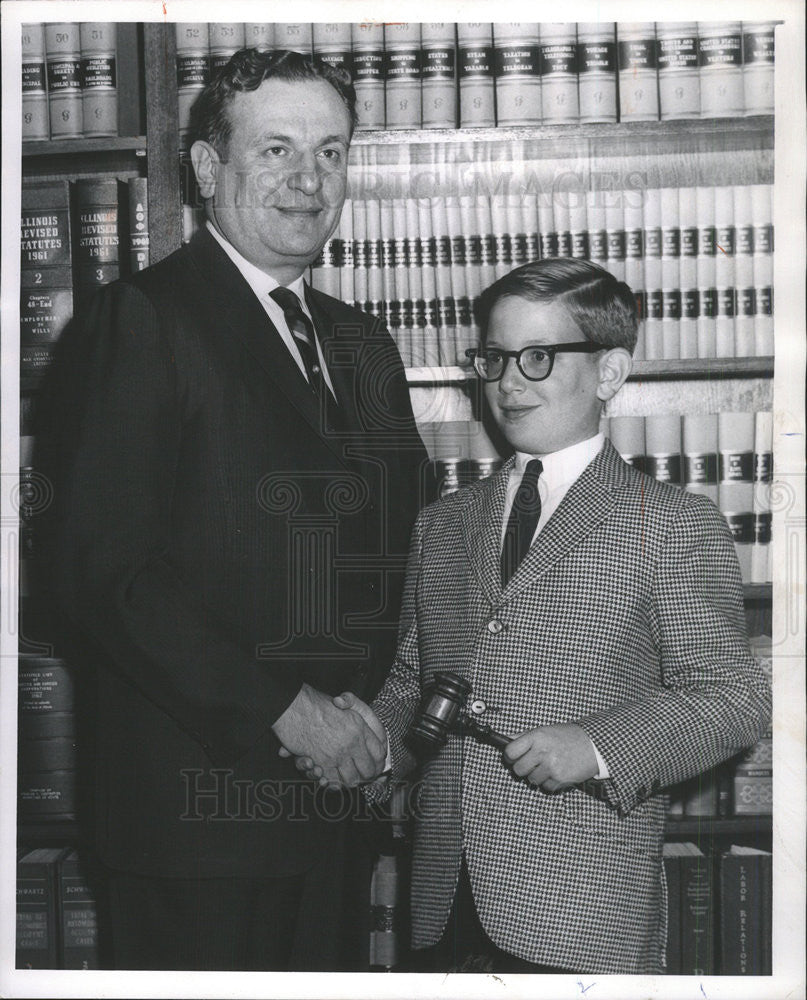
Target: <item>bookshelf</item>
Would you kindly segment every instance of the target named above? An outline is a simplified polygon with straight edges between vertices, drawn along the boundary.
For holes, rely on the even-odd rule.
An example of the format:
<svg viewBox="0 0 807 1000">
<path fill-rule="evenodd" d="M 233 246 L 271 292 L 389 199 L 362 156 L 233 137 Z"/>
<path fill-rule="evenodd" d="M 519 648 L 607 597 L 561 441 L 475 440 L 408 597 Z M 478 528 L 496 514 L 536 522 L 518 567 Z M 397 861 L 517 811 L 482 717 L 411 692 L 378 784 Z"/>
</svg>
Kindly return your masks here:
<svg viewBox="0 0 807 1000">
<path fill-rule="evenodd" d="M 377 171 L 377 180 L 390 197 L 420 169 L 431 174 L 425 197 L 438 197 L 452 192 L 459 178 L 496 192 L 502 170 L 525 163 L 554 167 L 564 161 L 573 165 L 578 184 L 597 189 L 608 173 L 645 171 L 656 185 L 773 184 L 774 117 L 761 115 L 746 118 L 481 128 L 357 131 L 351 149 L 349 174 L 361 185 L 362 171 Z M 119 137 L 34 141 L 22 143 L 24 179 L 78 178 L 101 174 L 147 177 L 151 263 L 156 263 L 181 246 L 183 237 L 175 27 L 172 23 L 118 24 Z M 774 356 L 767 356 L 636 360 L 626 390 L 612 413 L 622 415 L 663 412 L 672 405 L 682 412 L 771 409 Z M 416 411 L 427 411 L 436 393 L 447 390 L 455 396 L 454 418 L 470 419 L 479 409 L 478 381 L 471 368 L 454 364 L 408 366 L 407 377 Z M 767 816 L 670 818 L 666 837 L 727 846 L 733 842 L 770 847 L 771 819 Z M 19 822 L 19 843 L 30 845 L 86 844 L 87 836 L 77 822 Z M 750 620 L 770 629 L 771 584 L 746 584 L 744 594 Z"/>
</svg>

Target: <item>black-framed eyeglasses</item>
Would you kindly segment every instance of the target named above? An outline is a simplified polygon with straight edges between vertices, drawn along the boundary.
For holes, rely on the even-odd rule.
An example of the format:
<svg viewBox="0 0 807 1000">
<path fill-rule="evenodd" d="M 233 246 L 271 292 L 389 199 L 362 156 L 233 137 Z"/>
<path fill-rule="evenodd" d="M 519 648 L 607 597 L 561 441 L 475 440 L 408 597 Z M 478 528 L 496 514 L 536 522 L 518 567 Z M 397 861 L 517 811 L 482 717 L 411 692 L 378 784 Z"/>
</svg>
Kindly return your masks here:
<svg viewBox="0 0 807 1000">
<path fill-rule="evenodd" d="M 508 358 L 515 358 L 519 370 L 525 378 L 531 381 L 541 381 L 549 377 L 552 371 L 556 353 L 594 353 L 609 348 L 592 341 L 544 345 L 531 345 L 516 351 L 510 351 L 494 347 L 472 348 L 466 350 L 465 355 L 472 360 L 474 368 L 481 379 L 488 382 L 497 381 L 503 377 Z"/>
</svg>

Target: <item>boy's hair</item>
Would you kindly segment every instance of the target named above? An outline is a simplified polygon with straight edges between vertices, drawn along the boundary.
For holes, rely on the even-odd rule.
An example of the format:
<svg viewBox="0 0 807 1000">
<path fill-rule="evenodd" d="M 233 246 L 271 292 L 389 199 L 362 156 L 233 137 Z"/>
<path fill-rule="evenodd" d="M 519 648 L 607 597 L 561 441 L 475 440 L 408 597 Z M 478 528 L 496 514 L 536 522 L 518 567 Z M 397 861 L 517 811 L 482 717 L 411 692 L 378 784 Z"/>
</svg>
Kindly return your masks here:
<svg viewBox="0 0 807 1000">
<path fill-rule="evenodd" d="M 352 131 L 357 121 L 355 92 L 349 73 L 340 67 L 331 65 L 320 59 L 287 50 L 268 51 L 250 48 L 240 50 L 217 72 L 191 108 L 190 142 L 201 140 L 209 142 L 222 158 L 226 157 L 232 128 L 229 112 L 229 105 L 236 93 L 254 91 L 267 79 L 277 79 L 292 83 L 322 80 L 333 86 L 349 113 Z"/>
<path fill-rule="evenodd" d="M 595 263 L 578 258 L 544 258 L 518 267 L 489 286 L 480 297 L 477 308 L 477 316 L 484 344 L 491 311 L 498 300 L 505 297 L 517 297 L 532 301 L 561 301 L 586 338 L 609 348 L 625 348 L 632 354 L 636 346 L 638 321 L 635 297 L 629 286 Z"/>
</svg>

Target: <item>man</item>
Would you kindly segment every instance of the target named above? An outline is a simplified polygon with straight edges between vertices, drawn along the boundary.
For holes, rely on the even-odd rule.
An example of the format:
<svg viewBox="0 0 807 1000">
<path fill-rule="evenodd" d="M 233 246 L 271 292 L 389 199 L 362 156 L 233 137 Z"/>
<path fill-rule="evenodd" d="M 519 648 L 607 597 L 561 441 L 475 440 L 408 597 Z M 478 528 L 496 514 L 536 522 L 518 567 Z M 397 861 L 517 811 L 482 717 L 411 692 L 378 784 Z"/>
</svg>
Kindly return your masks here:
<svg viewBox="0 0 807 1000">
<path fill-rule="evenodd" d="M 377 670 L 391 658 L 406 551 L 427 459 L 415 427 L 403 368 L 390 337 L 374 319 L 306 286 L 302 277 L 337 225 L 343 203 L 356 97 L 346 76 L 296 53 L 238 52 L 198 100 L 191 157 L 206 208 L 207 226 L 186 246 L 147 271 L 105 288 L 65 351 L 58 402 L 61 468 L 56 470 L 57 550 L 53 568 L 60 605 L 81 634 L 84 664 L 92 647 L 98 666 L 97 849 L 109 872 L 114 960 L 117 968 L 334 969 L 357 967 L 345 958 L 340 935 L 353 929 L 366 946 L 367 893 L 348 917 L 342 905 L 350 883 L 344 844 L 352 799 L 320 794 L 277 750 L 320 755 L 348 787 L 375 773 L 383 756 L 383 731 L 333 706 L 331 696 L 346 688 L 377 692 Z"/>
<path fill-rule="evenodd" d="M 416 521 L 395 664 L 373 708 L 389 734 L 392 776 L 399 779 L 416 765 L 407 736 L 424 689 L 438 671 L 454 671 L 472 685 L 472 713 L 511 740 L 502 751 L 470 737 L 451 734 L 444 748 L 423 762 L 417 785 L 412 888 L 413 941 L 419 969 L 512 972 L 656 973 L 662 970 L 665 939 L 665 889 L 661 857 L 667 788 L 718 763 L 760 738 L 769 718 L 769 690 L 747 647 L 738 565 L 730 531 L 709 501 L 657 482 L 627 465 L 599 432 L 600 412 L 628 377 L 637 331 L 631 289 L 595 264 L 574 259 L 548 259 L 522 266 L 496 282 L 483 296 L 484 343 L 474 359 L 492 415 L 517 454 L 498 473 L 427 508 Z M 297 765 L 326 781 L 337 776 L 303 759 Z M 336 703 L 370 714 L 347 694 Z M 368 794 L 384 795 L 379 783 Z"/>
</svg>

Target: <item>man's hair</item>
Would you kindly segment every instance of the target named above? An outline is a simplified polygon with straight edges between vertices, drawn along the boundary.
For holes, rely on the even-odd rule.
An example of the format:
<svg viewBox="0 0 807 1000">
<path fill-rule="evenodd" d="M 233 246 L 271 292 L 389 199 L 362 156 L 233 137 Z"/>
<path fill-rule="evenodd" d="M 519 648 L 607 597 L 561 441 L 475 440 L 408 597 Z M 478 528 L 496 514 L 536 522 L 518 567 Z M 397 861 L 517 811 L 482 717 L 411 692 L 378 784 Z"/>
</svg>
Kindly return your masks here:
<svg viewBox="0 0 807 1000">
<path fill-rule="evenodd" d="M 637 342 L 637 314 L 635 297 L 629 286 L 595 263 L 577 258 L 544 258 L 518 267 L 489 286 L 480 297 L 477 309 L 477 316 L 484 344 L 491 312 L 496 302 L 505 297 L 517 297 L 536 302 L 558 301 L 563 304 L 586 338 L 610 348 L 625 348 L 632 354 Z"/>
<path fill-rule="evenodd" d="M 276 79 L 291 83 L 323 80 L 334 88 L 349 113 L 352 132 L 357 120 L 355 107 L 356 97 L 349 73 L 340 67 L 331 65 L 315 57 L 309 57 L 290 50 L 265 51 L 254 48 L 240 49 L 214 76 L 195 102 L 191 110 L 190 141 L 202 140 L 211 144 L 220 156 L 226 156 L 232 131 L 232 123 L 229 112 L 229 105 L 237 93 L 257 90 L 266 79 Z"/>
</svg>

